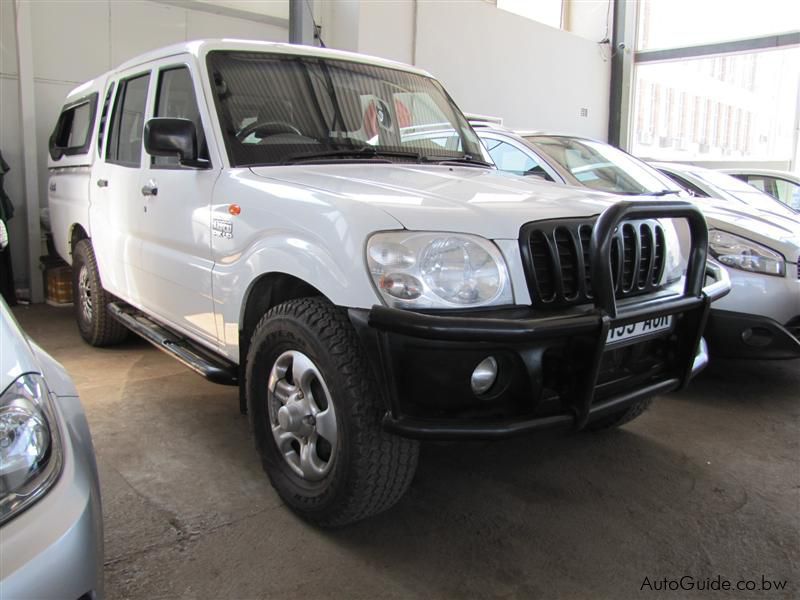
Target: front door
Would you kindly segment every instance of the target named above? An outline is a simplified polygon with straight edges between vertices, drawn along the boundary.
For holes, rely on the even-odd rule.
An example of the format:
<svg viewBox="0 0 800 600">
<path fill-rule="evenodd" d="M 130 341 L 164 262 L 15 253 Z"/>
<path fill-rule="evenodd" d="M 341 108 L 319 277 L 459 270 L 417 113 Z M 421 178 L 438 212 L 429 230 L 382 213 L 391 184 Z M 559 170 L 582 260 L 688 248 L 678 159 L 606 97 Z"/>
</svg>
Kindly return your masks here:
<svg viewBox="0 0 800 600">
<path fill-rule="evenodd" d="M 146 155 L 139 188 L 143 218 L 141 232 L 141 263 L 144 283 L 142 301 L 147 311 L 201 342 L 216 348 L 217 338 L 211 287 L 212 273 L 210 203 L 214 184 L 221 171 L 219 159 L 209 155 L 209 143 L 204 133 L 210 126 L 201 116 L 197 99 L 202 93 L 189 61 L 177 62 L 174 57 L 157 65 L 154 75 L 157 84 L 150 113 L 156 117 L 172 117 L 188 119 L 194 122 L 197 134 L 199 160 L 204 164 L 201 168 L 181 166 L 177 157 L 159 157 Z"/>
</svg>

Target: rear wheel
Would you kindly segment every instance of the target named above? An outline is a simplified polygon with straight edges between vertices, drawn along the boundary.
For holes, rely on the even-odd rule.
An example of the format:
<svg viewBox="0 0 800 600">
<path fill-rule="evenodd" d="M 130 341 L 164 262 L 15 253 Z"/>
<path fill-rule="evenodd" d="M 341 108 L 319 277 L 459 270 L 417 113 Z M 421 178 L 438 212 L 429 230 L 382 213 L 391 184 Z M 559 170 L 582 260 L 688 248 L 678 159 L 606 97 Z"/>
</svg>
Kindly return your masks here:
<svg viewBox="0 0 800 600">
<path fill-rule="evenodd" d="M 602 418 L 595 422 L 588 424 L 587 429 L 591 431 L 600 431 L 618 427 L 627 423 L 637 418 L 649 408 L 653 400 L 652 398 L 646 398 L 635 403 L 625 410 L 606 417 Z"/>
<path fill-rule="evenodd" d="M 381 423 L 385 408 L 355 332 L 344 312 L 321 298 L 306 298 L 287 302 L 272 309 L 259 321 L 252 336 L 246 364 L 246 391 L 249 417 L 263 467 L 282 500 L 300 516 L 321 526 L 339 526 L 354 522 L 388 509 L 400 499 L 410 484 L 417 466 L 418 443 L 383 431 Z"/>
<path fill-rule="evenodd" d="M 108 313 L 108 305 L 116 299 L 102 288 L 93 249 L 88 239 L 77 241 L 72 251 L 73 297 L 76 319 L 80 333 L 84 340 L 91 345 L 99 347 L 111 345 L 121 342 L 127 337 L 128 330 Z"/>
</svg>

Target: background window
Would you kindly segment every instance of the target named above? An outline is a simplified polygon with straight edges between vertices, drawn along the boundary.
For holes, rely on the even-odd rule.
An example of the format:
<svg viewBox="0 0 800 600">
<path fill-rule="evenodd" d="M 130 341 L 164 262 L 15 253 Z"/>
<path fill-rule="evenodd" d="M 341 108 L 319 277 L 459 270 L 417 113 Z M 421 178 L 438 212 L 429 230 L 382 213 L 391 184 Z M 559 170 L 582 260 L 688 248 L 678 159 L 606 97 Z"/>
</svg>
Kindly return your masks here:
<svg viewBox="0 0 800 600">
<path fill-rule="evenodd" d="M 181 118 L 191 120 L 195 125 L 198 147 L 198 158 L 208 160 L 208 154 L 207 147 L 190 71 L 187 67 L 179 67 L 160 72 L 156 103 L 155 116 Z M 170 157 L 158 156 L 152 157 L 153 165 L 179 167 L 178 157 Z"/>
<path fill-rule="evenodd" d="M 108 161 L 127 166 L 140 166 L 142 149 L 142 142 L 147 94 L 150 75 L 148 74 L 122 81 L 116 99 L 108 145 L 107 157 Z"/>
<path fill-rule="evenodd" d="M 562 16 L 563 4 L 562 0 L 496 0 L 496 4 L 499 9 L 507 11 L 556 28 L 560 28 L 562 23 Z"/>
<path fill-rule="evenodd" d="M 632 153 L 639 156 L 664 160 L 693 162 L 752 161 L 767 161 L 786 167 L 794 157 L 794 131 L 792 125 L 796 118 L 800 61 L 800 48 L 788 48 L 780 50 L 761 51 L 713 57 L 636 64 L 635 73 L 637 95 L 634 101 Z"/>
<path fill-rule="evenodd" d="M 637 50 L 646 50 L 706 44 L 786 32 L 796 28 L 800 20 L 800 3 L 780 0 L 761 4 L 748 0 L 705 0 L 698 2 L 691 0 L 639 0 L 638 8 Z M 718 73 L 724 73 L 727 67 L 726 61 L 720 59 L 716 66 Z"/>
</svg>

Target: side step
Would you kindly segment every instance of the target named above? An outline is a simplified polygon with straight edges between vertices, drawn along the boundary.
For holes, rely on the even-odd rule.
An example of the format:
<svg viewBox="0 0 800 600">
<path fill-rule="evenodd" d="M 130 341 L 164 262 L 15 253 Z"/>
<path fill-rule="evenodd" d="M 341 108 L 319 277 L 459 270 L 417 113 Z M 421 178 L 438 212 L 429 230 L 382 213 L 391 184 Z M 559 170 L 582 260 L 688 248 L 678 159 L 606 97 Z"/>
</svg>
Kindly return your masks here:
<svg viewBox="0 0 800 600">
<path fill-rule="evenodd" d="M 234 386 L 238 385 L 238 369 L 236 365 L 214 354 L 195 343 L 169 330 L 131 306 L 119 302 L 109 304 L 108 309 L 111 315 L 129 329 L 154 345 L 161 350 L 169 354 L 191 369 L 214 383 Z"/>
</svg>

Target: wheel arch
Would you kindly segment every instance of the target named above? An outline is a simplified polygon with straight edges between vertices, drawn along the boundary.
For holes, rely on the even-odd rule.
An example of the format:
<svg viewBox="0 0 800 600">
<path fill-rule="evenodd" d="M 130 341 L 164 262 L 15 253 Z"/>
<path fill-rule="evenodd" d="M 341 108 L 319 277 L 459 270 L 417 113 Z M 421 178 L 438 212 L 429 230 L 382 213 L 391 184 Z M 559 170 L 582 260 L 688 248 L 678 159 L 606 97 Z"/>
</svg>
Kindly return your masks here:
<svg viewBox="0 0 800 600">
<path fill-rule="evenodd" d="M 330 300 L 319 289 L 300 278 L 284 272 L 269 272 L 259 276 L 250 283 L 243 298 L 239 320 L 239 346 L 240 410 L 244 415 L 247 411 L 244 380 L 245 374 L 246 359 L 249 349 L 251 334 L 263 315 L 273 307 L 290 300 L 306 297 L 320 297 Z"/>
<path fill-rule="evenodd" d="M 319 289 L 300 278 L 285 272 L 271 272 L 260 275 L 250 283 L 244 295 L 239 319 L 240 347 L 249 338 L 249 334 L 263 315 L 273 307 L 290 300 L 305 297 L 315 297 L 319 296 L 327 298 Z M 240 356 L 246 356 L 245 350 Z"/>
<path fill-rule="evenodd" d="M 74 249 L 75 245 L 80 241 L 84 239 L 90 239 L 88 233 L 80 223 L 75 223 L 69 228 L 70 254 Z"/>
</svg>

